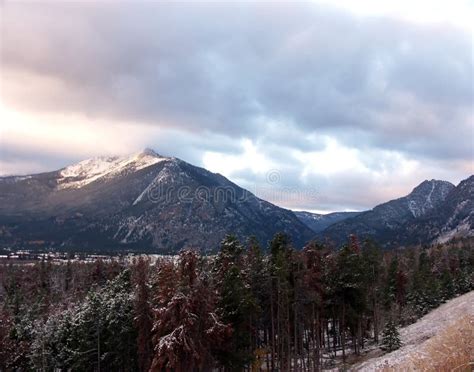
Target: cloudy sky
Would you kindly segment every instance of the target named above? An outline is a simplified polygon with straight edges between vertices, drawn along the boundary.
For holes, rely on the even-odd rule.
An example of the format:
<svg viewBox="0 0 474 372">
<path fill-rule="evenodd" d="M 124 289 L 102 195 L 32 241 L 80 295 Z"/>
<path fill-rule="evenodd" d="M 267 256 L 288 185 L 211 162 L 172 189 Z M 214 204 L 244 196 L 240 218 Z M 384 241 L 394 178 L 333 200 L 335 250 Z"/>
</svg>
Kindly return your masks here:
<svg viewBox="0 0 474 372">
<path fill-rule="evenodd" d="M 132 153 L 149 146 L 164 155 L 174 156 L 224 175 L 240 185 L 284 207 L 318 211 L 361 210 L 405 194 L 424 179 L 444 179 L 456 183 L 474 173 L 473 52 L 473 30 L 469 22 L 474 16 L 472 1 L 402 1 L 340 0 L 297 3 L 208 3 L 190 2 L 174 3 L 52 2 L 16 2 L 5 0 L 0 5 L 0 92 L 0 174 L 25 174 L 57 169 L 90 156 Z"/>
</svg>

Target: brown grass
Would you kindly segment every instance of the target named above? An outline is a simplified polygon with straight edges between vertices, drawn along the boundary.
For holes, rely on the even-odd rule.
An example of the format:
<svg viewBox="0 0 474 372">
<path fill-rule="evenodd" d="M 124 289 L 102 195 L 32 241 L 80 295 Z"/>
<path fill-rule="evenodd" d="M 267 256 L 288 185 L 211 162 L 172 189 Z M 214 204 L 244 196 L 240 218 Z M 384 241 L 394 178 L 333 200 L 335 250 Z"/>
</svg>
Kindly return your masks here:
<svg viewBox="0 0 474 372">
<path fill-rule="evenodd" d="M 436 371 L 472 371 L 474 356 L 474 317 L 467 315 L 457 321 L 438 335 L 435 336 L 429 340 L 422 346 L 421 351 L 422 355 L 415 354 L 411 361 L 418 371 L 419 370 L 427 371 L 434 367 Z M 424 358 L 419 357 L 428 355 L 428 361 Z M 427 368 L 426 362 L 429 363 Z"/>
<path fill-rule="evenodd" d="M 440 333 L 431 338 L 425 342 L 396 365 L 385 365 L 378 370 L 384 372 L 403 371 L 427 371 L 446 372 L 450 371 L 457 372 L 469 372 L 474 371 L 474 317 L 471 315 L 465 315 Z"/>
</svg>

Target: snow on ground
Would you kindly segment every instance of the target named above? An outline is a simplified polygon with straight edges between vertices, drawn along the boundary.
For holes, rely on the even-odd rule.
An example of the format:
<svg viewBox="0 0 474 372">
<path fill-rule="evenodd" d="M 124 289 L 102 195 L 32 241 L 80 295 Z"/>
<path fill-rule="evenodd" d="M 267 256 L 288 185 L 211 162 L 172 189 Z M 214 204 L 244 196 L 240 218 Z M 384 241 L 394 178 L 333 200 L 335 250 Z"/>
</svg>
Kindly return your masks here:
<svg viewBox="0 0 474 372">
<path fill-rule="evenodd" d="M 458 237 L 464 237 L 473 236 L 474 232 L 471 227 L 470 219 L 470 215 L 469 215 L 453 228 L 449 229 L 446 226 L 448 226 L 449 222 L 446 225 L 441 234 L 436 240 L 436 242 L 442 244 L 447 242 L 453 238 Z"/>
<path fill-rule="evenodd" d="M 474 290 L 442 305 L 411 325 L 400 329 L 400 334 L 402 345 L 400 349 L 377 358 L 371 359 L 361 364 L 354 366 L 352 370 L 359 371 L 377 371 L 452 370 L 459 365 L 474 361 Z M 444 362 L 444 368 L 439 364 Z M 462 371 L 467 369 L 458 369 Z M 457 364 L 461 360 L 465 360 Z"/>
</svg>

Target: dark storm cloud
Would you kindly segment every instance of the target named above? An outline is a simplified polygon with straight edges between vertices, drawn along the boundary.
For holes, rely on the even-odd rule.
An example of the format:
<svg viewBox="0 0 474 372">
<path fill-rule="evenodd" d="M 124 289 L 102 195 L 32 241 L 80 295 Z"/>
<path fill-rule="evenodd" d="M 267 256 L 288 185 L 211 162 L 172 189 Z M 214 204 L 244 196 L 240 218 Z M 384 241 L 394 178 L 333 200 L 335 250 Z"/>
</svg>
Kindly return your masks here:
<svg viewBox="0 0 474 372">
<path fill-rule="evenodd" d="M 74 112 L 93 118 L 137 122 L 174 131 L 150 140 L 150 145 L 159 145 L 158 151 L 200 164 L 204 151 L 239 154 L 239 139 L 250 138 L 271 159 L 288 172 L 288 185 L 302 185 L 295 167 L 303 165 L 287 154 L 293 151 L 309 152 L 323 150 L 327 136 L 336 138 L 345 145 L 368 153 L 376 149 L 395 151 L 410 159 L 468 161 L 473 157 L 473 77 L 472 40 L 467 32 L 446 24 L 414 24 L 391 18 L 357 17 L 339 10 L 308 4 L 260 4 L 124 3 L 119 5 L 78 3 L 62 4 L 7 4 L 3 4 L 2 48 L 3 99 L 9 106 L 27 111 Z M 367 182 L 360 180 L 367 175 L 354 175 L 351 181 L 360 186 L 361 194 L 355 192 L 346 199 L 361 197 Z M 314 181 L 338 189 L 340 185 L 322 178 Z M 237 175 L 249 184 L 256 180 L 249 174 Z M 347 203 L 327 201 L 327 206 Z M 381 166 L 372 162 L 373 170 Z"/>
</svg>

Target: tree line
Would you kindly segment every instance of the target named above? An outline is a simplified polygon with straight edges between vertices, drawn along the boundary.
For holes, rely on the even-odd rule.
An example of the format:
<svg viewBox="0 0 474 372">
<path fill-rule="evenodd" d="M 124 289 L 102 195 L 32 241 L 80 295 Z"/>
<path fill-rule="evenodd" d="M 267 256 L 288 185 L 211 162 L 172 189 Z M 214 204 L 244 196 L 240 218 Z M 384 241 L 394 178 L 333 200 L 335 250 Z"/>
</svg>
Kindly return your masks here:
<svg viewBox="0 0 474 372">
<path fill-rule="evenodd" d="M 26 370 L 119 371 L 315 371 L 344 365 L 363 353 L 372 344 L 389 351 L 400 346 L 396 328 L 409 324 L 447 300 L 474 289 L 474 255 L 470 240 L 441 245 L 384 251 L 371 240 L 360 242 L 353 235 L 346 244 L 337 249 L 313 241 L 301 250 L 295 250 L 286 235 L 278 233 L 264 250 L 253 237 L 243 244 L 234 236 L 225 237 L 216 256 L 201 256 L 196 250 L 184 250 L 178 256 L 160 257 L 155 261 L 145 256 L 129 261 L 113 260 L 90 263 L 73 261 L 61 264 L 44 261 L 28 265 L 8 264 L 0 266 L 1 289 L 0 338 L 0 371 Z"/>
</svg>

